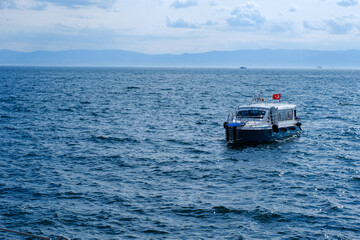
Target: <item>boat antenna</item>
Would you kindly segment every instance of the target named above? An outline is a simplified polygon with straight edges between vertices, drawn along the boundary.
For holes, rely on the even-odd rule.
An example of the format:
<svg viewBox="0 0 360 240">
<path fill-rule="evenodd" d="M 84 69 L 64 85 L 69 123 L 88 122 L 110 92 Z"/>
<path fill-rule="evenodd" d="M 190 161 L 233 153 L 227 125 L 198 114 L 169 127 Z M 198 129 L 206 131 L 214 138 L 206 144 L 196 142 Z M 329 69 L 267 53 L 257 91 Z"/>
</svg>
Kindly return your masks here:
<svg viewBox="0 0 360 240">
<path fill-rule="evenodd" d="M 260 90 L 260 93 L 259 93 L 257 98 L 255 99 L 257 102 L 264 101 L 263 94 L 263 90 Z"/>
</svg>

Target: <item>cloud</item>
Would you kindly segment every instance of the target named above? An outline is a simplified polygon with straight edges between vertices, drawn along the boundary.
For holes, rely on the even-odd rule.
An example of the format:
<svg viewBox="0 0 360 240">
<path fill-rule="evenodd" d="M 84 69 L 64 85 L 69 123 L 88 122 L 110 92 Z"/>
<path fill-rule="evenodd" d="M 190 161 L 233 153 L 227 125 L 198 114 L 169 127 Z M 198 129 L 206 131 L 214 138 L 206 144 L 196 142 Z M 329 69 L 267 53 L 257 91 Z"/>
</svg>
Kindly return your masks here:
<svg viewBox="0 0 360 240">
<path fill-rule="evenodd" d="M 337 3 L 340 7 L 341 6 L 345 7 L 354 6 L 358 4 L 358 0 L 342 0 Z"/>
<path fill-rule="evenodd" d="M 256 2 L 250 1 L 248 2 L 244 5 L 244 7 L 249 8 L 254 8 L 254 9 L 259 6 L 258 5 Z"/>
<path fill-rule="evenodd" d="M 214 6 L 212 7 L 217 6 L 220 4 L 218 2 L 214 1 L 213 1 L 209 3 L 209 6 Z"/>
<path fill-rule="evenodd" d="M 41 1 L 50 3 L 56 5 L 60 6 L 64 6 L 70 8 L 88 7 L 93 6 L 101 8 L 109 8 L 115 4 L 116 2 L 116 0 L 79 0 L 75 1 L 63 0 L 39 0 Z"/>
<path fill-rule="evenodd" d="M 329 32 L 332 34 L 345 34 L 349 33 L 352 30 L 353 26 L 352 24 L 347 22 L 342 19 L 338 19 L 334 20 L 330 20 L 326 21 L 326 24 L 329 28 Z"/>
<path fill-rule="evenodd" d="M 210 27 L 217 25 L 218 23 L 214 21 L 210 20 L 207 21 L 203 23 L 196 23 L 187 21 L 182 18 L 179 18 L 175 20 L 171 20 L 168 16 L 166 19 L 166 26 L 170 28 L 181 28 L 196 29 Z"/>
<path fill-rule="evenodd" d="M 208 26 L 212 26 L 217 25 L 217 22 L 216 22 L 209 20 L 204 24 L 202 25 Z"/>
<path fill-rule="evenodd" d="M 289 8 L 289 10 L 287 11 L 292 12 L 297 12 L 298 9 L 297 6 L 293 5 Z"/>
<path fill-rule="evenodd" d="M 250 2 L 243 6 L 244 7 L 234 9 L 231 13 L 232 17 L 227 19 L 228 25 L 232 27 L 239 27 L 243 26 L 248 27 L 252 27 L 262 25 L 265 21 L 265 19 L 260 13 L 257 9 L 255 9 L 256 5 L 254 3 Z"/>
<path fill-rule="evenodd" d="M 315 26 L 306 21 L 303 22 L 303 27 L 306 29 L 316 31 L 322 31 L 327 30 L 323 27 Z"/>
<path fill-rule="evenodd" d="M 186 21 L 185 20 L 181 18 L 175 20 L 171 20 L 168 16 L 166 19 L 166 26 L 172 28 L 185 28 L 196 29 L 201 27 L 197 24 Z"/>
<path fill-rule="evenodd" d="M 33 50 L 51 50 L 86 49 L 99 49 L 98 44 L 100 43 L 108 48 L 115 48 L 120 42 L 125 42 L 130 44 L 134 42 L 134 37 L 116 32 L 112 29 L 95 29 L 85 28 L 81 29 L 73 27 L 61 26 L 53 25 L 51 30 L 44 31 L 44 29 L 38 28 L 30 32 L 26 31 L 15 31 L 6 35 L 6 40 L 0 35 L 0 45 L 4 46 L 9 45 L 17 45 L 21 46 L 21 49 L 26 51 Z"/>
<path fill-rule="evenodd" d="M 0 2 L 0 9 L 13 9 L 18 8 L 17 3 L 16 5 L 15 1 L 9 0 L 3 0 L 1 1 Z"/>
<path fill-rule="evenodd" d="M 187 8 L 192 6 L 196 6 L 198 3 L 198 1 L 196 0 L 175 0 L 170 6 L 177 9 L 180 8 Z"/>
<path fill-rule="evenodd" d="M 87 7 L 94 6 L 100 8 L 109 8 L 113 6 L 116 2 L 116 0 L 79 0 L 75 1 L 63 0 L 0 0 L 0 9 L 17 9 L 40 10 L 45 10 L 48 5 L 50 4 L 59 6 L 63 6 L 69 8 L 74 8 Z"/>
<path fill-rule="evenodd" d="M 0 9 L 19 9 L 38 10 L 45 10 L 47 5 L 45 3 L 34 0 L 23 1 L 15 0 L 0 0 Z"/>
<path fill-rule="evenodd" d="M 289 23 L 274 23 L 276 24 L 272 24 L 270 28 L 270 31 L 273 32 L 277 33 L 286 32 L 290 31 L 292 28 L 291 24 Z"/>
</svg>

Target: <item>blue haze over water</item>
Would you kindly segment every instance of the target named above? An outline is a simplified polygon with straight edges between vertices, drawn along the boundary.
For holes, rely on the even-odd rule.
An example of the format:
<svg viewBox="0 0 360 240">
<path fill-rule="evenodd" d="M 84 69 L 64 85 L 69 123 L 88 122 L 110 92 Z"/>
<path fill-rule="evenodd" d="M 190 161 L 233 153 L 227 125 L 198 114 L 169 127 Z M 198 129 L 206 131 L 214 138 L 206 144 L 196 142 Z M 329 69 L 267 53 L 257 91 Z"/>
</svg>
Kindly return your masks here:
<svg viewBox="0 0 360 240">
<path fill-rule="evenodd" d="M 360 71 L 341 70 L 197 69 L 113 68 L 0 67 L 0 227 L 51 237 L 61 234 L 73 239 L 297 239 L 360 239 L 360 129 L 359 125 L 360 107 Z M 233 147 L 227 145 L 222 124 L 226 119 L 228 112 L 238 105 L 246 103 L 262 89 L 267 100 L 275 93 L 281 93 L 283 102 L 295 103 L 303 124 L 303 133 L 299 136 L 267 144 Z M 0 239 L 24 239 L 13 234 L 0 232 Z"/>
</svg>

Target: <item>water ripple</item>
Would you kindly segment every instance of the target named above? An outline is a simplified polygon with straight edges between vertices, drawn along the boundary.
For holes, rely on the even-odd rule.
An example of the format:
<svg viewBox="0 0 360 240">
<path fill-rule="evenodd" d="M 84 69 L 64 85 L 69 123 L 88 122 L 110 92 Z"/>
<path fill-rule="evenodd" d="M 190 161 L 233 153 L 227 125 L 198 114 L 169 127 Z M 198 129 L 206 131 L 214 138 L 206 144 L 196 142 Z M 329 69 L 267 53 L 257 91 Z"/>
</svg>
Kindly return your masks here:
<svg viewBox="0 0 360 240">
<path fill-rule="evenodd" d="M 285 70 L 263 69 L 240 71 L 236 69 L 65 68 L 0 67 L 0 179 L 0 218 L 2 227 L 54 238 L 60 234 L 75 239 L 330 239 L 357 239 L 360 219 L 359 129 L 360 91 L 359 71 L 321 70 Z M 264 144 L 252 144 L 235 147 L 226 144 L 222 125 L 229 111 L 238 105 L 248 102 L 261 88 L 269 99 L 272 93 L 281 92 L 285 102 L 295 102 L 298 106 L 298 114 L 302 119 L 304 132 L 299 136 Z M 0 239 L 13 239 L 17 237 L 0 232 Z"/>
</svg>

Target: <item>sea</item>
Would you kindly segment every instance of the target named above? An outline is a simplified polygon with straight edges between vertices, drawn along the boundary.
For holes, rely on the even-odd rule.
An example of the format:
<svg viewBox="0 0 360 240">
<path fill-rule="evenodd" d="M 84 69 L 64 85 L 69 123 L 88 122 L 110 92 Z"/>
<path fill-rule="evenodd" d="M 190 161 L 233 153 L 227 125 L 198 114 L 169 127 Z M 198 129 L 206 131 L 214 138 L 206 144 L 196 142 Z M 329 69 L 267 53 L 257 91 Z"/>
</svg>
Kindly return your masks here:
<svg viewBox="0 0 360 240">
<path fill-rule="evenodd" d="M 61 235 L 72 239 L 360 239 L 360 70 L 306 69 L 166 68 L 66 67 L 11 67 L 1 66 L 0 71 L 0 227 L 54 239 Z M 268 143 L 236 146 L 227 145 L 223 123 L 237 106 L 249 103 L 262 90 L 265 101 L 272 102 L 272 94 L 281 94 L 281 102 L 297 104 L 297 115 L 301 118 L 303 131 L 300 135 Z M 12 233 L 0 231 L 0 239 L 32 239 Z"/>
</svg>

